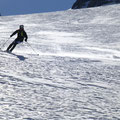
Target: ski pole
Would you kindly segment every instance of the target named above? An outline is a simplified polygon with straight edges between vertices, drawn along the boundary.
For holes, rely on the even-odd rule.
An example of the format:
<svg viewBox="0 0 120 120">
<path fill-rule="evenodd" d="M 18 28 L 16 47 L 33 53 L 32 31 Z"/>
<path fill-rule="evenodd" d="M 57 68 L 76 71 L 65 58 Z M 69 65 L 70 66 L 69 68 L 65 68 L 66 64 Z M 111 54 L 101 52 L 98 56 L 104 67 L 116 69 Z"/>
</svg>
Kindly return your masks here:
<svg viewBox="0 0 120 120">
<path fill-rule="evenodd" d="M 6 43 L 7 43 L 10 38 L 10 36 L 2 45 L 0 49 L 2 49 Z"/>
<path fill-rule="evenodd" d="M 33 48 L 28 42 L 27 43 L 32 50 L 33 50 L 35 54 L 39 55 Z"/>
</svg>

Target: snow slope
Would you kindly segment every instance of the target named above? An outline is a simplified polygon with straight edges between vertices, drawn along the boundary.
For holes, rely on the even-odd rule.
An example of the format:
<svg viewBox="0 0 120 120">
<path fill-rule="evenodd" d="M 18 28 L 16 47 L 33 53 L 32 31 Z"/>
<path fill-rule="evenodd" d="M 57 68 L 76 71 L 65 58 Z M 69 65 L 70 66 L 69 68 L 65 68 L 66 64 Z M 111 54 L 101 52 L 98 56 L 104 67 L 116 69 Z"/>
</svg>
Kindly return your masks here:
<svg viewBox="0 0 120 120">
<path fill-rule="evenodd" d="M 0 17 L 0 34 L 1 38 L 0 43 L 2 50 L 6 49 L 10 43 L 14 40 L 16 36 L 12 38 L 3 46 L 2 46 L 13 31 L 17 29 L 20 24 L 24 24 L 29 37 L 28 41 L 34 50 L 26 43 L 17 46 L 12 54 L 0 51 L 0 120 L 120 120 L 120 18 L 119 20 L 120 12 L 120 5 L 114 5 L 110 6 L 78 10 L 71 10 L 60 12 L 14 16 Z"/>
</svg>

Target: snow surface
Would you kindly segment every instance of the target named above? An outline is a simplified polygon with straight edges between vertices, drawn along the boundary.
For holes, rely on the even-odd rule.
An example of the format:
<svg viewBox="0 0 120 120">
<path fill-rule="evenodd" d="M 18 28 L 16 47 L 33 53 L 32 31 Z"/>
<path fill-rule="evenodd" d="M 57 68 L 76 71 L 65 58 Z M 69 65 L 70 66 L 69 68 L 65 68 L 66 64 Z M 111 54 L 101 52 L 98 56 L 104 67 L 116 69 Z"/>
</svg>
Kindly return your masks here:
<svg viewBox="0 0 120 120">
<path fill-rule="evenodd" d="M 16 37 L 16 35 L 9 40 L 8 39 L 11 33 L 17 29 L 20 24 L 24 24 L 29 37 L 28 41 L 34 50 L 26 43 L 18 45 L 12 54 L 0 51 L 0 120 L 120 120 L 120 5 L 112 5 L 103 7 L 75 10 L 69 10 L 61 12 L 57 12 L 40 14 L 35 14 L 15 16 L 0 17 L 0 34 L 1 38 L 0 43 L 2 50 L 5 50 L 8 46 Z M 2 45 L 8 40 L 4 46 Z"/>
</svg>

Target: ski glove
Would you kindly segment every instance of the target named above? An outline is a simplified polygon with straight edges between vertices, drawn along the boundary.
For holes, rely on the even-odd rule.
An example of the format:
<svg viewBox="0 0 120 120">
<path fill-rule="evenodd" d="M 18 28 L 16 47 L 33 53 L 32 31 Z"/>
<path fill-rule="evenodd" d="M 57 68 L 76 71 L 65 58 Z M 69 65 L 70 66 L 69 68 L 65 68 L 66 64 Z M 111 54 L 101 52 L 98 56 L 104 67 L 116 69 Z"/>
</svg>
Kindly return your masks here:
<svg viewBox="0 0 120 120">
<path fill-rule="evenodd" d="M 25 42 L 27 42 L 27 39 L 25 39 Z"/>
</svg>

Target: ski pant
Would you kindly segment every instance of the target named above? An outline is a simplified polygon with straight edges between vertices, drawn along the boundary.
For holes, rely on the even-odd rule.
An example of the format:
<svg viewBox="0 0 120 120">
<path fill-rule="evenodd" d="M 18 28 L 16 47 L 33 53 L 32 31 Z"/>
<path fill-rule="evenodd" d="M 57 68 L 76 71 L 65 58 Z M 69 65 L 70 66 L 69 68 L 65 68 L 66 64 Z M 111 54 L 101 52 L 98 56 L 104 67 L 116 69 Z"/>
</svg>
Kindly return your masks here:
<svg viewBox="0 0 120 120">
<path fill-rule="evenodd" d="M 21 41 L 17 39 L 15 40 L 8 46 L 7 51 L 8 51 L 12 52 L 14 48 L 15 48 L 17 44 L 21 43 L 23 41 Z"/>
</svg>

